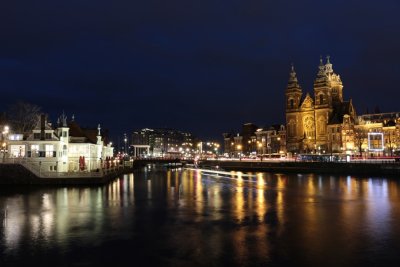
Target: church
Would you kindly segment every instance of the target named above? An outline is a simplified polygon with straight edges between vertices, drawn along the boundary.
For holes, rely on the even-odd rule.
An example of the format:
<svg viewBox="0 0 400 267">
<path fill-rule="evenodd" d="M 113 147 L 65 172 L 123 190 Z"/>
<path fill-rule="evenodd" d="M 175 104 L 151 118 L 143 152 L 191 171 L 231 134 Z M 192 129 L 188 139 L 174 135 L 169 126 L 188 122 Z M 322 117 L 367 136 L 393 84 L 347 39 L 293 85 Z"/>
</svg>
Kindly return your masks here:
<svg viewBox="0 0 400 267">
<path fill-rule="evenodd" d="M 343 85 L 340 76 L 334 72 L 329 56 L 327 56 L 325 64 L 321 58 L 316 77 L 314 81 L 314 91 L 312 96 L 308 93 L 304 93 L 298 81 L 296 73 L 293 64 L 292 66 L 286 91 L 286 110 L 285 108 L 286 117 L 287 151 L 292 154 L 299 153 L 343 153 L 342 133 L 346 126 L 350 130 L 357 120 L 357 116 L 351 99 L 346 101 L 343 98 Z"/>
</svg>

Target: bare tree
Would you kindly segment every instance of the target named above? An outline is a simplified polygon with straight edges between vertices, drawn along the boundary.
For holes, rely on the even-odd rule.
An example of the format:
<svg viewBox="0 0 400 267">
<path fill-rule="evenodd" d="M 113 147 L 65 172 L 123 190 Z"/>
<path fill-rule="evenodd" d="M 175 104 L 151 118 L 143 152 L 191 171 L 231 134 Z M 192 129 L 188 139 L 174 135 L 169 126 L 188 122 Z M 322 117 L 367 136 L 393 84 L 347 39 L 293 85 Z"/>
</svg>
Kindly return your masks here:
<svg viewBox="0 0 400 267">
<path fill-rule="evenodd" d="M 40 119 L 41 107 L 37 106 L 37 105 L 22 101 L 19 101 L 9 107 L 8 116 L 13 132 L 21 133 L 25 134 L 32 130 L 37 124 Z"/>
<path fill-rule="evenodd" d="M 355 127 L 354 130 L 354 143 L 356 147 L 357 147 L 360 154 L 361 157 L 362 155 L 362 146 L 365 141 L 367 138 L 367 132 L 360 127 Z"/>
</svg>

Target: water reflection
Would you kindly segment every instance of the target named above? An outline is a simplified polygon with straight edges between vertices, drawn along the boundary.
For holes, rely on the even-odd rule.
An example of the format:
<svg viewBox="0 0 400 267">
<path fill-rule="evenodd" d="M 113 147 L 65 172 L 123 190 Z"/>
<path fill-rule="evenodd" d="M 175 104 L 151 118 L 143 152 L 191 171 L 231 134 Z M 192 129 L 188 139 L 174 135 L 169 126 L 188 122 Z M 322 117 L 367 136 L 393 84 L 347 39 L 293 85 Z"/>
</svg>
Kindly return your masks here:
<svg viewBox="0 0 400 267">
<path fill-rule="evenodd" d="M 333 263 L 357 262 L 359 253 L 370 251 L 368 260 L 374 261 L 384 256 L 388 258 L 396 257 L 384 249 L 399 242 L 400 230 L 396 222 L 400 219 L 399 202 L 399 181 L 387 179 L 306 175 L 292 175 L 259 173 L 223 172 L 219 173 L 196 170 L 160 170 L 154 169 L 150 172 L 146 170 L 123 176 L 104 187 L 92 187 L 28 189 L 22 192 L 18 189 L 0 191 L 0 204 L 2 224 L 0 231 L 0 252 L 13 260 L 38 254 L 45 255 L 52 248 L 58 248 L 55 258 L 61 253 L 68 255 L 78 253 L 78 247 L 92 246 L 96 244 L 101 248 L 113 240 L 126 240 L 140 252 L 175 251 L 157 256 L 173 265 L 182 261 L 182 257 L 198 266 L 206 266 L 214 261 L 218 265 L 229 264 L 235 266 L 264 264 L 269 262 L 294 261 L 311 265 Z M 89 255 L 85 255 L 88 259 L 97 261 Z M 290 255 L 291 259 L 281 255 Z"/>
</svg>

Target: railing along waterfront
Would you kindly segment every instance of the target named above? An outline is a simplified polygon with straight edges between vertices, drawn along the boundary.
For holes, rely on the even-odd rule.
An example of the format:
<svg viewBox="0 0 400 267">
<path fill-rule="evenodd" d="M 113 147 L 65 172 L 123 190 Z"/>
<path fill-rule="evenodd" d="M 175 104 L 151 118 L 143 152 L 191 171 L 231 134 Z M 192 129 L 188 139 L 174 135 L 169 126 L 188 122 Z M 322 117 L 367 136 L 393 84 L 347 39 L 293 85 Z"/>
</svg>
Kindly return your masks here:
<svg viewBox="0 0 400 267">
<path fill-rule="evenodd" d="M 307 160 L 302 160 L 294 158 L 265 158 L 261 159 L 231 158 L 220 158 L 216 159 L 207 159 L 207 161 L 225 161 L 230 162 L 228 161 L 243 162 L 272 162 L 270 163 L 277 162 L 283 163 L 286 162 L 297 162 L 310 163 L 314 162 L 325 163 L 340 163 L 344 164 L 353 163 L 358 163 L 383 164 L 393 164 L 400 165 L 400 161 L 396 161 L 395 159 L 375 159 L 371 158 L 361 159 L 351 159 L 348 161 L 344 160 L 313 160 L 315 159 Z"/>
<path fill-rule="evenodd" d="M 121 169 L 125 167 L 122 165 L 118 165 L 113 167 L 107 168 L 102 168 L 97 171 L 78 171 L 70 172 L 45 171 L 41 170 L 41 166 L 33 163 L 33 162 L 28 160 L 24 158 L 7 158 L 9 159 L 4 159 L 0 163 L 7 164 L 16 164 L 21 165 L 36 176 L 40 178 L 74 178 L 97 177 L 102 177 L 106 175 L 114 173 Z"/>
</svg>

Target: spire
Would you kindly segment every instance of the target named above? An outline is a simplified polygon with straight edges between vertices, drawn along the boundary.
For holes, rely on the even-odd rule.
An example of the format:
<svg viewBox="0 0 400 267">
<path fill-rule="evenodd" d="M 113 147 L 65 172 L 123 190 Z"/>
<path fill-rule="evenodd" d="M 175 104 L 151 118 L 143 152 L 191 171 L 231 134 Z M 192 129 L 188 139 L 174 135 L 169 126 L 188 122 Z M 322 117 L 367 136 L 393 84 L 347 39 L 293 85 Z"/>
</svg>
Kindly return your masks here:
<svg viewBox="0 0 400 267">
<path fill-rule="evenodd" d="M 102 139 L 101 134 L 101 129 L 100 124 L 98 124 L 98 128 L 96 129 L 98 129 L 97 142 L 98 145 L 102 145 L 103 143 L 101 139 Z"/>
<path fill-rule="evenodd" d="M 326 71 L 325 66 L 323 62 L 322 56 L 320 56 L 320 60 L 319 69 L 317 76 L 317 77 L 321 78 L 319 77 L 324 77 L 326 75 Z"/>
<path fill-rule="evenodd" d="M 289 77 L 289 79 L 287 89 L 295 89 L 293 88 L 301 89 L 299 83 L 298 85 L 298 81 L 296 73 L 294 68 L 294 64 L 292 62 L 291 65 L 291 71 Z"/>
<path fill-rule="evenodd" d="M 289 79 L 289 83 L 292 82 L 298 82 L 296 74 L 294 67 L 294 65 L 295 64 L 291 63 L 291 70 Z"/>
<path fill-rule="evenodd" d="M 327 60 L 327 61 L 325 65 L 325 69 L 327 74 L 332 74 L 333 72 L 333 70 L 332 65 L 330 61 L 330 57 L 328 54 L 326 58 Z"/>
<path fill-rule="evenodd" d="M 67 117 L 64 113 L 63 115 L 63 120 L 62 124 L 63 122 L 63 127 L 67 127 Z"/>
<path fill-rule="evenodd" d="M 72 121 L 76 120 L 75 119 L 74 113 L 72 116 Z"/>
</svg>

